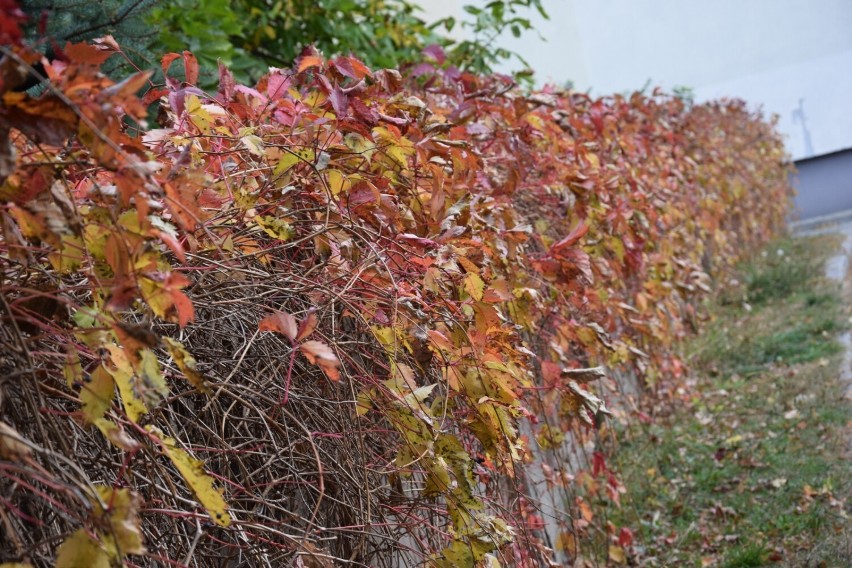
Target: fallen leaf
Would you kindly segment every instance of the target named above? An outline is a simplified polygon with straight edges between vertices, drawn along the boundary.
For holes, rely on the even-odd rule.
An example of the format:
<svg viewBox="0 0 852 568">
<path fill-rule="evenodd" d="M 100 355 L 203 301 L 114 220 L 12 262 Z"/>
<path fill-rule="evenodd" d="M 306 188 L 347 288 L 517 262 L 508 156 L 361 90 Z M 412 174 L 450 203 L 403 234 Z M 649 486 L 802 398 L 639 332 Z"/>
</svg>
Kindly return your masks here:
<svg viewBox="0 0 852 568">
<path fill-rule="evenodd" d="M 624 564 L 626 561 L 626 555 L 624 549 L 619 546 L 614 545 L 610 545 L 609 548 L 609 554 L 608 552 L 609 559 L 617 564 Z"/>
</svg>

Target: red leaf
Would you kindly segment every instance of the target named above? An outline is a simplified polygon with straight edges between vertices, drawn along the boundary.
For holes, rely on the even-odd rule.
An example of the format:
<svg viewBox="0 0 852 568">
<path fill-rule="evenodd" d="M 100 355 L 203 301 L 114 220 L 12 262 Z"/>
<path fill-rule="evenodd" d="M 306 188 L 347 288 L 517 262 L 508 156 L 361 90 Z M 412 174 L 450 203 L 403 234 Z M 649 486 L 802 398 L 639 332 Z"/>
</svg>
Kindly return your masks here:
<svg viewBox="0 0 852 568">
<path fill-rule="evenodd" d="M 332 61 L 332 65 L 344 76 L 358 81 L 371 74 L 369 68 L 356 58 L 340 56 L 336 58 Z"/>
<path fill-rule="evenodd" d="M 551 246 L 551 254 L 557 254 L 564 249 L 570 247 L 576 243 L 588 232 L 589 228 L 582 220 L 578 225 L 574 227 L 566 237 Z"/>
<path fill-rule="evenodd" d="M 199 66 L 196 58 L 190 51 L 183 51 L 182 55 L 184 63 L 186 83 L 193 85 L 197 85 L 199 74 Z"/>
<path fill-rule="evenodd" d="M 419 237 L 417 235 L 406 233 L 397 235 L 396 239 L 405 243 L 406 244 L 426 249 L 430 249 L 439 245 L 436 242 L 430 239 Z"/>
<path fill-rule="evenodd" d="M 489 286 L 485 291 L 483 297 L 483 301 L 490 303 L 498 303 L 512 300 L 515 298 L 509 288 L 509 283 L 503 279 L 497 279 L 499 280 L 492 281 Z"/>
<path fill-rule="evenodd" d="M 15 2 L 0 2 L 0 45 L 8 45 L 20 43 L 23 35 L 19 25 L 28 19 L 25 13 L 18 8 Z"/>
<path fill-rule="evenodd" d="M 177 59 L 181 57 L 180 54 L 174 53 L 168 53 L 163 56 L 161 60 L 161 66 L 164 75 L 167 75 L 170 67 L 173 62 Z"/>
<path fill-rule="evenodd" d="M 290 78 L 278 72 L 269 75 L 267 82 L 267 96 L 273 100 L 281 98 L 287 95 L 288 89 L 290 85 Z"/>
<path fill-rule="evenodd" d="M 176 237 L 164 231 L 156 230 L 152 230 L 151 234 L 161 239 L 173 252 L 180 262 L 185 263 L 186 259 L 185 251 L 183 247 Z"/>
<path fill-rule="evenodd" d="M 234 94 L 236 83 L 232 74 L 228 68 L 220 61 L 218 64 L 219 78 L 219 86 L 218 91 L 220 95 L 220 102 L 227 103 L 231 100 Z"/>
<path fill-rule="evenodd" d="M 629 528 L 623 527 L 620 530 L 618 540 L 618 544 L 623 547 L 626 548 L 632 545 L 634 538 L 632 531 Z"/>
<path fill-rule="evenodd" d="M 186 231 L 190 232 L 194 231 L 196 225 L 202 221 L 202 213 L 198 205 L 198 196 L 191 184 L 187 180 L 180 179 L 163 184 L 167 198 L 166 203 L 174 218 L 178 225 Z"/>
<path fill-rule="evenodd" d="M 286 336 L 291 342 L 295 341 L 297 334 L 297 324 L 294 317 L 286 312 L 276 311 L 273 314 L 262 319 L 259 324 L 259 331 L 274 331 Z"/>
<path fill-rule="evenodd" d="M 92 42 L 96 45 L 100 47 L 100 49 L 105 51 L 108 50 L 114 52 L 121 52 L 120 46 L 112 35 L 108 34 L 108 35 L 98 38 L 93 39 Z"/>
<path fill-rule="evenodd" d="M 593 454 L 593 474 L 597 476 L 608 471 L 605 460 L 604 456 L 601 452 L 595 451 Z"/>
<path fill-rule="evenodd" d="M 427 330 L 427 334 L 430 339 L 434 345 L 441 349 L 448 350 L 454 350 L 455 346 L 446 335 L 436 330 Z"/>
<path fill-rule="evenodd" d="M 432 44 L 423 49 L 422 53 L 433 59 L 441 66 L 446 60 L 446 55 L 444 51 L 440 46 L 436 44 Z"/>
<path fill-rule="evenodd" d="M 349 104 L 347 95 L 338 86 L 334 87 L 329 96 L 331 102 L 337 116 L 340 117 L 345 117 L 348 113 Z"/>
<path fill-rule="evenodd" d="M 546 385 L 550 387 L 555 387 L 560 384 L 561 370 L 560 366 L 550 361 L 542 361 L 541 368 L 542 377 Z"/>
</svg>

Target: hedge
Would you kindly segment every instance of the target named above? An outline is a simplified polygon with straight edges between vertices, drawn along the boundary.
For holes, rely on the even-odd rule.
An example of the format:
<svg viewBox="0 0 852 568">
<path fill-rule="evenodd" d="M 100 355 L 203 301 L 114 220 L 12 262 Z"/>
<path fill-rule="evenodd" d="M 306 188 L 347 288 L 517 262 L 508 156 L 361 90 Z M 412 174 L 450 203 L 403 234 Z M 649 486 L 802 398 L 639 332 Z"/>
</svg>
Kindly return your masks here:
<svg viewBox="0 0 852 568">
<path fill-rule="evenodd" d="M 215 94 L 198 89 L 196 59 L 188 52 L 163 57 L 167 85 L 151 85 L 146 70 L 115 84 L 98 71 L 105 59 L 124 55 L 110 37 L 65 47 L 59 60 L 42 61 L 47 82 L 40 95 L 14 90 L 37 57 L 21 44 L 3 48 L 0 129 L 11 141 L 0 148 L 2 351 L 0 355 L 0 560 L 59 566 L 370 566 L 541 566 L 574 560 L 601 533 L 616 547 L 629 548 L 632 528 L 609 525 L 599 507 L 617 506 L 623 489 L 598 450 L 614 419 L 648 419 L 635 409 L 636 393 L 618 393 L 620 375 L 638 377 L 642 394 L 666 398 L 685 386 L 676 342 L 698 325 L 700 301 L 732 264 L 783 229 L 790 202 L 789 161 L 773 124 L 738 100 L 693 104 L 659 92 L 599 98 L 552 88 L 526 95 L 504 77 L 468 75 L 444 64 L 438 49 L 410 74 L 369 69 L 354 57 L 327 58 L 307 50 L 293 69 L 273 69 L 254 86 L 237 84 L 223 66 Z M 186 76 L 168 74 L 177 59 Z M 146 124 L 155 107 L 157 128 Z"/>
</svg>

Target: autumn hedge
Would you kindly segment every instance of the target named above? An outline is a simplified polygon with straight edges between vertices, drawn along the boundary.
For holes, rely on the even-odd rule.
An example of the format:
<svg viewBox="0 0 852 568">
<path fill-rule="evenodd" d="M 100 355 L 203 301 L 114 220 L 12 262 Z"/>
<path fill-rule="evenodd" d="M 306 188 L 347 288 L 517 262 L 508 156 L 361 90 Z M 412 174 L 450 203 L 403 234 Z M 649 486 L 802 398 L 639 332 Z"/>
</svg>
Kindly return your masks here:
<svg viewBox="0 0 852 568">
<path fill-rule="evenodd" d="M 354 57 L 325 58 L 306 50 L 294 69 L 273 69 L 255 86 L 240 85 L 221 67 L 217 93 L 196 88 L 197 63 L 189 52 L 163 57 L 166 85 L 152 85 L 145 71 L 116 84 L 98 72 L 100 63 L 123 54 L 109 36 L 90 44 L 67 45 L 55 61 L 43 61 L 45 85 L 38 94 L 14 90 L 39 57 L 19 43 L 3 48 L 0 165 L 2 296 L 0 372 L 0 559 L 41 565 L 304 566 L 541 566 L 575 559 L 600 534 L 627 557 L 633 541 L 631 527 L 615 527 L 594 511 L 618 504 L 622 488 L 595 445 L 611 433 L 610 419 L 646 419 L 614 377 L 636 376 L 643 392 L 666 398 L 679 386 L 685 368 L 674 347 L 697 323 L 696 307 L 718 275 L 783 228 L 789 204 L 787 155 L 772 124 L 737 100 L 694 105 L 661 93 L 600 98 L 554 89 L 524 95 L 507 78 L 472 76 L 447 66 L 436 49 L 412 73 L 368 69 Z M 186 76 L 170 75 L 171 64 L 180 58 Z M 145 126 L 155 108 L 158 127 Z"/>
</svg>

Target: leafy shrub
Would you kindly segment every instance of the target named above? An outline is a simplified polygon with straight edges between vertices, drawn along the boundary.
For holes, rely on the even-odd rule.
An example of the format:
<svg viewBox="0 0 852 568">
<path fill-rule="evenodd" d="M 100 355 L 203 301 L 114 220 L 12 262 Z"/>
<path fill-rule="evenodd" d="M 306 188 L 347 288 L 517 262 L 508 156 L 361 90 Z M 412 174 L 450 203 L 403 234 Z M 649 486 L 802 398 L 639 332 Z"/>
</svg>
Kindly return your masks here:
<svg viewBox="0 0 852 568">
<path fill-rule="evenodd" d="M 736 100 L 689 106 L 661 93 L 599 99 L 549 89 L 525 97 L 506 78 L 475 75 L 439 65 L 439 50 L 410 79 L 393 70 L 372 71 L 358 59 L 305 52 L 292 70 L 273 70 L 253 86 L 241 85 L 221 66 L 217 93 L 198 90 L 199 62 L 188 52 L 163 57 L 164 74 L 179 60 L 184 73 L 149 91 L 144 101 L 162 100 L 160 127 L 137 132 L 126 124 L 143 121 L 148 108 L 134 95 L 150 78 L 142 72 L 116 84 L 97 70 L 119 47 L 105 40 L 68 47 L 65 60 L 47 63 L 50 86 L 40 98 L 15 91 L 17 67 L 37 58 L 22 45 L 4 49 L 0 128 L 12 144 L 2 149 L 2 346 L 1 485 L 7 508 L 0 547 L 2 558 L 44 563 L 55 553 L 45 544 L 61 541 L 57 565 L 106 565 L 133 553 L 135 566 L 171 563 L 326 566 L 336 557 L 362 565 L 535 566 L 576 557 L 590 532 L 606 529 L 588 503 L 617 502 L 622 487 L 599 453 L 587 453 L 609 414 L 603 399 L 618 386 L 606 370 L 635 371 L 662 396 L 678 385 L 684 367 L 671 350 L 692 316 L 691 303 L 709 289 L 702 263 L 712 245 L 714 270 L 723 270 L 782 227 L 789 203 L 786 155 L 773 127 Z M 631 531 L 616 526 L 613 541 L 627 547 Z"/>
</svg>

